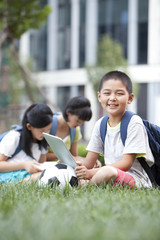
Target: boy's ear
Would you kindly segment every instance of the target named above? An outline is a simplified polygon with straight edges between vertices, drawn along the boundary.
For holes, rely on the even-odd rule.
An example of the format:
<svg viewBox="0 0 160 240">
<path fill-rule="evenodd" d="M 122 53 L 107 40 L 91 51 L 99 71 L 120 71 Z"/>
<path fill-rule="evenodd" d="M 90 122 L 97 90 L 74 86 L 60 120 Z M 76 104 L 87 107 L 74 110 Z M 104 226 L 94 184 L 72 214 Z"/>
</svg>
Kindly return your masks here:
<svg viewBox="0 0 160 240">
<path fill-rule="evenodd" d="M 134 98 L 134 94 L 132 93 L 129 95 L 128 104 L 131 104 Z"/>
<path fill-rule="evenodd" d="M 101 95 L 99 91 L 97 93 L 98 100 L 101 104 Z"/>
</svg>

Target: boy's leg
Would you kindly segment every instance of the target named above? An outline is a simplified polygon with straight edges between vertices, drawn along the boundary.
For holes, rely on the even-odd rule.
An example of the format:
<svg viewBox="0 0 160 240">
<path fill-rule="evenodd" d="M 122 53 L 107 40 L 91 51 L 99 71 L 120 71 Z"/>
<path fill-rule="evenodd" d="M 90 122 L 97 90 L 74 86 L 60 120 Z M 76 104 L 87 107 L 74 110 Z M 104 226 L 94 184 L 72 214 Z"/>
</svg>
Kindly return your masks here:
<svg viewBox="0 0 160 240">
<path fill-rule="evenodd" d="M 112 180 L 115 181 L 118 175 L 118 173 L 116 169 L 117 168 L 115 168 L 111 166 L 104 166 L 100 168 L 98 172 L 94 175 L 90 181 L 91 184 L 101 185 L 100 184 L 105 182 L 107 183 Z"/>
<path fill-rule="evenodd" d="M 132 187 L 136 187 L 136 185 L 135 181 L 133 177 L 127 173 L 117 168 L 110 166 L 104 166 L 93 176 L 90 182 L 91 184 L 95 184 L 100 185 L 100 184 L 105 182 L 106 183 L 110 182 L 111 180 L 113 181 L 115 185 L 119 185 Z"/>
</svg>

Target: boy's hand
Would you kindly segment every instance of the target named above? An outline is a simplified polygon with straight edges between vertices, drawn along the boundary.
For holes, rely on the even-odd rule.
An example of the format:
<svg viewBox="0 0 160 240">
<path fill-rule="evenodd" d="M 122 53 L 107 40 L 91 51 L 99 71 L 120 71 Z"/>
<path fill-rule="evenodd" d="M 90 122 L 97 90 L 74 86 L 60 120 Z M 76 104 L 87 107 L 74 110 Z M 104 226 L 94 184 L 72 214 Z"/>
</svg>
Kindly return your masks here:
<svg viewBox="0 0 160 240">
<path fill-rule="evenodd" d="M 75 168 L 75 172 L 78 178 L 81 179 L 90 179 L 90 176 L 89 171 L 84 165 L 83 166 L 81 162 L 77 161 L 76 162 L 78 166 Z"/>
<path fill-rule="evenodd" d="M 97 160 L 94 166 L 94 168 L 98 168 L 102 167 L 102 165 L 100 161 L 98 160 Z"/>
</svg>

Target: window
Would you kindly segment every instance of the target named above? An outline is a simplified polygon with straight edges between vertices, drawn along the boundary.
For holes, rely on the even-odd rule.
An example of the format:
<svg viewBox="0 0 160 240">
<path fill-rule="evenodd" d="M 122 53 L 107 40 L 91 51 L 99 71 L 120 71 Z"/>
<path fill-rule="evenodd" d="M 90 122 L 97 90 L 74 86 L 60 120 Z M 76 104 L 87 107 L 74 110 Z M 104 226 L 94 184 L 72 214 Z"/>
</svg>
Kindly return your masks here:
<svg viewBox="0 0 160 240">
<path fill-rule="evenodd" d="M 42 29 L 35 30 L 31 30 L 30 33 L 30 56 L 32 57 L 34 65 L 33 64 L 33 69 L 36 71 L 42 71 L 46 70 L 47 62 L 47 29 L 46 25 L 41 28 Z M 47 3 L 47 1 L 46 0 L 42 0 L 41 2 L 41 6 L 44 7 Z"/>
<path fill-rule="evenodd" d="M 70 88 L 69 86 L 66 86 L 62 87 L 57 87 L 57 105 L 62 112 L 66 104 L 70 97 Z"/>
<path fill-rule="evenodd" d="M 138 63 L 141 64 L 147 63 L 147 53 L 148 47 L 147 49 L 148 41 L 148 0 L 142 0 L 144 1 L 139 0 L 138 5 Z"/>
<path fill-rule="evenodd" d="M 80 0 L 80 32 L 79 39 L 80 37 L 79 42 L 79 63 L 80 67 L 84 67 L 85 57 L 85 32 L 86 16 L 86 0 Z"/>
<path fill-rule="evenodd" d="M 57 87 L 57 105 L 60 109 L 62 112 L 67 102 L 71 97 L 72 90 L 72 86 L 63 86 L 61 87 Z M 84 86 L 82 85 L 78 86 L 77 87 L 76 96 L 84 96 Z"/>
<path fill-rule="evenodd" d="M 58 69 L 63 69 L 70 68 L 70 52 L 71 34 L 71 5 L 70 0 L 61 0 L 59 1 L 58 2 Z"/>
<path fill-rule="evenodd" d="M 99 0 L 98 3 L 99 3 L 98 8 L 98 34 L 99 40 L 102 35 L 106 34 L 110 35 L 110 37 L 117 41 L 122 45 L 124 53 L 124 57 L 127 57 L 127 31 L 128 23 L 127 25 L 128 19 L 128 0 Z"/>
<path fill-rule="evenodd" d="M 33 60 L 34 64 L 33 68 L 34 68 L 35 71 L 41 71 L 46 70 L 46 66 L 47 46 L 47 40 L 46 25 L 39 30 L 31 30 L 30 33 L 30 54 Z"/>
</svg>

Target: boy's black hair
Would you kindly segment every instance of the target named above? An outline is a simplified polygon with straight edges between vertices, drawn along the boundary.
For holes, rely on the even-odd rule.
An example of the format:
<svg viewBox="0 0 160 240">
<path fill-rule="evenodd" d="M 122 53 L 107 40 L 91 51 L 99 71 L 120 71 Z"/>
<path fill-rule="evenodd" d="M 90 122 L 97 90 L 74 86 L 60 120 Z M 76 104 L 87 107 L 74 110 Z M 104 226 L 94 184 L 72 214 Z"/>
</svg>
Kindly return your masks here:
<svg viewBox="0 0 160 240">
<path fill-rule="evenodd" d="M 31 150 L 31 145 L 32 147 L 33 140 L 32 136 L 31 131 L 29 131 L 26 125 L 28 124 L 26 123 L 30 123 L 31 126 L 37 128 L 41 128 L 45 127 L 50 124 L 53 120 L 53 113 L 51 109 L 47 106 L 48 105 L 35 103 L 36 104 L 32 104 L 25 112 L 23 117 L 22 124 L 23 130 L 22 128 L 21 143 L 21 147 L 25 153 L 29 156 L 33 158 Z M 39 148 L 43 147 L 46 148 L 47 148 L 48 145 L 45 139 L 41 140 L 43 141 L 38 141 Z"/>
<path fill-rule="evenodd" d="M 78 116 L 79 119 L 85 121 L 89 121 L 91 119 L 92 115 L 91 104 L 89 100 L 83 96 L 76 96 L 78 97 L 73 97 L 73 98 L 69 100 L 65 107 L 63 111 L 63 115 L 64 119 L 68 122 L 68 115 L 67 113 Z"/>
<path fill-rule="evenodd" d="M 120 80 L 126 87 L 126 88 L 130 95 L 132 92 L 132 82 L 128 75 L 123 72 L 119 71 L 115 70 L 117 71 L 111 71 L 105 74 L 102 78 L 99 85 L 99 93 L 101 90 L 104 82 L 112 79 L 116 80 Z"/>
</svg>

